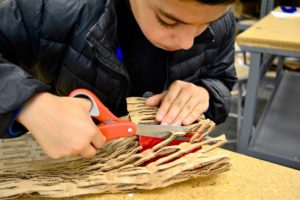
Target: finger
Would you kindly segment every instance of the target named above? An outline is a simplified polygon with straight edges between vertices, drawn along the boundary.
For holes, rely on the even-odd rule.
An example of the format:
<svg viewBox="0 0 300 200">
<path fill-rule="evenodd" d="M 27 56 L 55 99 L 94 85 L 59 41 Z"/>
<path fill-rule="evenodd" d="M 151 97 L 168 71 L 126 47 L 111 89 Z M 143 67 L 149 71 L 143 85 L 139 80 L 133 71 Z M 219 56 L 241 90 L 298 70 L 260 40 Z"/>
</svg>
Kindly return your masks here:
<svg viewBox="0 0 300 200">
<path fill-rule="evenodd" d="M 187 109 L 185 110 L 187 111 L 182 111 L 184 112 L 178 121 L 182 120 L 182 124 L 185 125 L 189 125 L 196 121 L 200 116 L 202 114 L 208 109 L 209 103 L 209 94 L 207 90 L 201 87 L 198 87 L 196 88 L 200 90 L 200 92 L 194 93 L 195 94 L 191 97 L 190 102 L 187 103 L 185 108 L 183 110 Z M 186 113 L 188 112 L 189 109 L 191 113 Z M 184 117 L 183 121 L 182 118 L 182 117 Z M 191 108 L 192 108 L 191 111 L 190 108 Z"/>
<path fill-rule="evenodd" d="M 200 104 L 200 105 L 195 106 L 195 108 L 183 119 L 182 124 L 186 126 L 191 124 L 197 120 L 198 120 L 198 119 L 203 112 L 205 112 L 206 109 L 204 105 Z"/>
<path fill-rule="evenodd" d="M 176 118 L 181 117 L 182 114 L 179 113 L 183 112 L 184 108 L 191 97 L 191 95 L 190 94 L 185 92 L 182 89 L 181 91 L 177 97 L 173 102 L 169 108 L 169 109 L 162 121 L 162 124 L 166 124 L 181 125 L 181 123 L 184 117 L 183 116 L 181 120 Z M 177 123 L 173 123 L 177 120 L 179 121 Z M 193 105 L 191 109 L 195 106 Z M 191 111 L 190 109 L 189 113 Z"/>
<path fill-rule="evenodd" d="M 163 120 L 171 105 L 176 98 L 178 94 L 179 94 L 181 89 L 178 85 L 179 84 L 172 84 L 169 89 L 166 93 L 165 97 L 164 97 L 158 110 L 156 115 L 156 119 L 157 121 L 161 121 Z"/>
<path fill-rule="evenodd" d="M 96 154 L 96 149 L 91 145 L 88 146 L 84 149 L 81 151 L 80 155 L 86 158 L 91 158 L 95 156 Z"/>
<path fill-rule="evenodd" d="M 161 102 L 161 101 L 164 97 L 166 93 L 167 92 L 162 92 L 164 93 L 154 95 L 154 96 L 147 98 L 146 102 L 144 103 L 148 106 L 158 106 Z"/>
<path fill-rule="evenodd" d="M 93 146 L 97 149 L 99 149 L 103 147 L 106 141 L 106 137 L 104 136 L 103 135 L 99 130 L 98 132 L 100 133 L 95 134 L 95 135 L 91 142 Z"/>
<path fill-rule="evenodd" d="M 183 107 L 172 124 L 172 125 L 179 126 L 183 124 L 183 120 L 188 117 L 188 116 L 195 108 L 199 103 L 197 100 L 197 99 L 190 97 L 190 98 Z"/>
</svg>

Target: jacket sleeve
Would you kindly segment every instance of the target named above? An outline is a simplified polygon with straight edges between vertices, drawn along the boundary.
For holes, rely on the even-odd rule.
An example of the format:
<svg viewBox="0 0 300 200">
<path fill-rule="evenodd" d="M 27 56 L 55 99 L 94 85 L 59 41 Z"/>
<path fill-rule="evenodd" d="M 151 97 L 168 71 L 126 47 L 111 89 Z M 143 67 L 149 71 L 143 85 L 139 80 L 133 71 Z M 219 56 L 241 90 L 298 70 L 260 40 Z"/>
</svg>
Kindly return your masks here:
<svg viewBox="0 0 300 200">
<path fill-rule="evenodd" d="M 43 91 L 47 91 L 51 88 L 30 75 L 30 66 L 32 66 L 36 63 L 38 41 L 36 38 L 37 32 L 34 28 L 34 26 L 29 27 L 26 25 L 26 21 L 23 17 L 22 9 L 20 9 L 20 3 L 16 0 L 8 0 L 0 3 L 0 138 L 5 138 L 10 137 L 7 131 L 12 121 L 17 110 L 21 108 L 27 100 L 28 101 L 35 94 Z M 38 14 L 35 19 L 30 19 L 38 21 L 39 17 Z M 34 11 L 29 9 L 28 12 L 32 12 Z"/>
<path fill-rule="evenodd" d="M 199 84 L 205 87 L 209 91 L 210 95 L 210 103 L 208 111 L 205 113 L 206 117 L 207 117 L 213 120 L 218 124 L 224 122 L 228 115 L 230 109 L 231 91 L 237 79 L 236 74 L 234 63 L 234 53 L 235 31 L 235 19 L 233 14 L 230 10 L 225 17 L 223 23 L 219 26 L 213 31 L 225 32 L 224 37 L 216 38 L 216 40 L 222 40 L 219 50 L 214 62 L 210 68 L 211 69 L 208 73 L 208 77 L 200 80 Z M 219 33 L 215 35 L 220 35 Z"/>
</svg>

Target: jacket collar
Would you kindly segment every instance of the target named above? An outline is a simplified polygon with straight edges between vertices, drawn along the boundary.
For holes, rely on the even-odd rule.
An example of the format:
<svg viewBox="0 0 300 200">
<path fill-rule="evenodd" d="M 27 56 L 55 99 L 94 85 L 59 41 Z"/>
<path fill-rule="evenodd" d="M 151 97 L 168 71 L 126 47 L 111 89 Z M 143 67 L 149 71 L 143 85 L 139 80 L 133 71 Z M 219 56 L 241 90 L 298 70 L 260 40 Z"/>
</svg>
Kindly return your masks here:
<svg viewBox="0 0 300 200">
<path fill-rule="evenodd" d="M 212 26 L 208 26 L 206 30 L 204 32 L 194 39 L 194 45 L 199 44 L 201 44 L 213 42 L 215 41 L 215 34 L 211 27 Z"/>
</svg>

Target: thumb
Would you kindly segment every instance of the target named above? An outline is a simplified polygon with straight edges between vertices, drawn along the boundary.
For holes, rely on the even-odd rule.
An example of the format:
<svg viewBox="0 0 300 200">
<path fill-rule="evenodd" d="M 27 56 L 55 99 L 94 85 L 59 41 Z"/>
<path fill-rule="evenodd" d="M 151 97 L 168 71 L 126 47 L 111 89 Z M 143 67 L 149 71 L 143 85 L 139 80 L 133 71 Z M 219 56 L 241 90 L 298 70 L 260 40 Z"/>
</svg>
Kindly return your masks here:
<svg viewBox="0 0 300 200">
<path fill-rule="evenodd" d="M 147 106 L 158 106 L 160 104 L 166 93 L 167 92 L 162 92 L 164 93 L 154 95 L 148 98 L 145 103 Z"/>
</svg>

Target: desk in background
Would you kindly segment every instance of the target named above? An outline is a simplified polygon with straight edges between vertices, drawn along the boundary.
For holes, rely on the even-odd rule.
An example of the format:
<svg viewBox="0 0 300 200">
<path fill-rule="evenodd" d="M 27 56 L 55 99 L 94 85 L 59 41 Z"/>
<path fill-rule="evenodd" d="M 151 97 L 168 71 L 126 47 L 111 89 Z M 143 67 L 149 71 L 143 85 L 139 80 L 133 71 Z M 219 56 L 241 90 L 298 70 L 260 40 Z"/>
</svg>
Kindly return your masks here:
<svg viewBox="0 0 300 200">
<path fill-rule="evenodd" d="M 101 194 L 78 196 L 68 198 L 64 198 L 64 200 L 131 200 L 190 200 L 194 199 L 201 200 L 253 200 L 259 199 L 274 200 L 272 199 L 293 200 L 300 199 L 300 171 L 292 169 L 236 153 L 224 150 L 231 158 L 230 162 L 232 165 L 231 170 L 214 176 L 199 178 L 177 184 L 164 188 L 127 194 Z M 37 198 L 20 198 L 20 200 L 36 200 Z M 38 200 L 43 200 L 46 198 L 38 198 Z"/>
<path fill-rule="evenodd" d="M 244 116 L 241 131 L 239 135 L 238 148 L 239 152 L 295 168 L 300 169 L 300 77 L 300 73 L 286 71 L 282 69 L 284 57 L 296 57 L 300 58 L 300 17 L 294 17 L 278 18 L 271 13 L 237 37 L 237 42 L 243 50 L 251 53 L 250 70 L 247 86 L 246 102 L 244 110 Z M 279 62 L 277 72 L 277 77 L 274 91 L 270 100 L 258 123 L 254 125 L 254 119 L 256 111 L 257 92 L 261 78 L 267 70 L 275 57 L 279 57 Z M 277 7 L 276 11 L 280 11 Z"/>
</svg>

